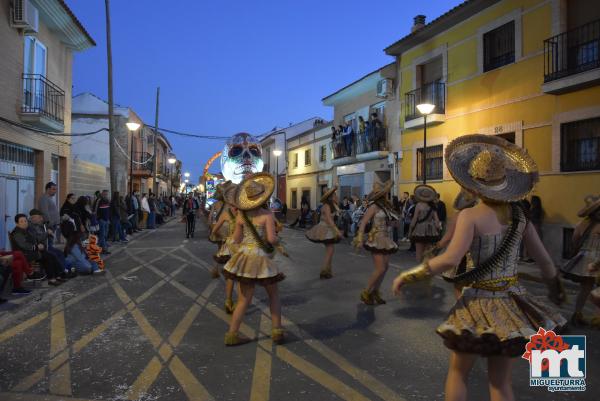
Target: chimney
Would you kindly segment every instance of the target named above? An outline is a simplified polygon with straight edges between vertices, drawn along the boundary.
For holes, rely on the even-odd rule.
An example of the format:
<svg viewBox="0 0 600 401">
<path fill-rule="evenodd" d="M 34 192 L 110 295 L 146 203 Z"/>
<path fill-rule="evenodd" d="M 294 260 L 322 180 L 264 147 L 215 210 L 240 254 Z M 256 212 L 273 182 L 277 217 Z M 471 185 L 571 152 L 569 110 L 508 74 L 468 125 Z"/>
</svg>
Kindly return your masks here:
<svg viewBox="0 0 600 401">
<path fill-rule="evenodd" d="M 425 25 L 426 16 L 424 15 L 418 15 L 413 18 L 414 23 L 411 29 L 411 33 L 412 33 L 424 27 Z"/>
</svg>

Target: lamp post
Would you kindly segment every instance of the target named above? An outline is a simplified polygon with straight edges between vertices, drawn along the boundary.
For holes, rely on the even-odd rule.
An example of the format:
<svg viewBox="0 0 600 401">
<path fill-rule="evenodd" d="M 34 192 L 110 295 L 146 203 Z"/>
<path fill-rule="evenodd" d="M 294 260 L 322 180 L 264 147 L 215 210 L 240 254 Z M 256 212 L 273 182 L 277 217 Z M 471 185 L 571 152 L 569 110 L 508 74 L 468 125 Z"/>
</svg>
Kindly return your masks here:
<svg viewBox="0 0 600 401">
<path fill-rule="evenodd" d="M 416 106 L 419 111 L 424 117 L 424 140 L 422 160 L 422 168 L 423 184 L 426 184 L 426 170 L 427 148 L 427 138 L 426 133 L 427 119 L 427 115 L 431 114 L 435 107 L 435 104 L 425 103 L 421 103 Z"/>
<path fill-rule="evenodd" d="M 276 157 L 276 191 L 275 191 L 277 200 L 279 198 L 278 189 L 279 185 L 278 184 L 278 178 L 279 166 L 278 161 L 279 157 L 282 153 L 282 151 L 277 149 L 276 148 L 273 152 L 273 153 Z"/>
<path fill-rule="evenodd" d="M 129 188 L 129 192 L 130 196 L 132 195 L 133 191 L 133 154 L 134 136 L 134 132 L 138 130 L 140 126 L 140 124 L 135 122 L 127 122 L 126 125 L 131 134 L 131 140 L 130 161 L 130 165 Z"/>
<path fill-rule="evenodd" d="M 171 167 L 170 170 L 170 196 L 173 196 L 173 178 L 174 180 L 173 173 L 173 168 L 176 161 L 175 157 L 171 156 L 168 159 L 168 163 L 169 163 Z"/>
</svg>

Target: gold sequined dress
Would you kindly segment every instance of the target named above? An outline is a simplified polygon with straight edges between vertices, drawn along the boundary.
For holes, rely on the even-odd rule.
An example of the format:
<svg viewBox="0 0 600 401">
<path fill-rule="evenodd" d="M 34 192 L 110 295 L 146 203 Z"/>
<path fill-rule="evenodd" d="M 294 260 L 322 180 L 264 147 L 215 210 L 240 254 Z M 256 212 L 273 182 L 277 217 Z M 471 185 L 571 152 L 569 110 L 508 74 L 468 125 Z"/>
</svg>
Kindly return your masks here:
<svg viewBox="0 0 600 401">
<path fill-rule="evenodd" d="M 525 344 L 529 341 L 529 337 L 537 332 L 540 327 L 550 330 L 557 330 L 566 324 L 566 320 L 546 298 L 538 298 L 528 295 L 525 290 L 517 281 L 517 272 L 518 250 L 525 224 L 521 221 L 517 232 L 518 240 L 500 263 L 498 268 L 493 269 L 480 279 L 462 289 L 462 293 L 454 306 L 449 313 L 446 321 L 437 328 L 437 332 L 444 340 L 445 346 L 459 352 L 474 353 L 486 356 L 500 355 L 514 357 L 523 354 Z M 507 231 L 494 235 L 484 235 L 475 237 L 470 248 L 470 253 L 476 266 L 494 255 L 500 246 Z"/>
<path fill-rule="evenodd" d="M 286 276 L 279 271 L 273 260 L 274 252 L 268 253 L 263 250 L 249 228 L 244 225 L 243 234 L 243 239 L 229 260 L 224 266 L 223 275 L 227 278 L 242 282 L 251 282 L 265 285 L 275 283 L 283 280 Z M 256 230 L 260 238 L 266 243 L 265 228 L 264 226 L 256 226 Z"/>
<path fill-rule="evenodd" d="M 233 239 L 233 235 L 235 228 L 235 216 L 228 210 L 228 217 L 224 224 L 227 228 L 227 233 L 225 237 L 224 236 L 225 240 L 220 247 L 217 253 L 213 254 L 213 259 L 220 264 L 225 264 L 231 257 L 237 248 L 237 243 L 236 245 Z"/>
<path fill-rule="evenodd" d="M 226 205 L 221 205 L 221 207 L 218 211 L 214 211 L 213 221 L 215 222 L 211 227 L 211 232 L 208 238 L 210 242 L 221 245 L 225 240 L 228 234 L 229 230 L 229 222 L 227 221 L 223 224 L 217 232 L 213 232 L 212 227 L 218 220 L 221 214 L 225 212 Z"/>
<path fill-rule="evenodd" d="M 390 237 L 391 228 L 387 225 L 387 216 L 385 212 L 379 209 L 373 218 L 372 228 L 367 235 L 367 239 L 363 246 L 367 250 L 374 253 L 390 254 L 394 253 L 398 250 L 398 246 Z"/>
<path fill-rule="evenodd" d="M 588 269 L 589 264 L 596 262 L 600 257 L 600 232 L 591 232 L 584 241 L 578 253 L 561 268 L 561 271 L 565 277 L 575 282 L 581 282 L 583 279 L 596 277 L 597 273 L 595 272 L 590 272 Z"/>
<path fill-rule="evenodd" d="M 323 218 L 318 224 L 314 226 L 305 233 L 306 238 L 313 242 L 318 243 L 331 244 L 338 243 L 341 238 L 338 234 L 338 231 L 325 222 Z"/>
</svg>

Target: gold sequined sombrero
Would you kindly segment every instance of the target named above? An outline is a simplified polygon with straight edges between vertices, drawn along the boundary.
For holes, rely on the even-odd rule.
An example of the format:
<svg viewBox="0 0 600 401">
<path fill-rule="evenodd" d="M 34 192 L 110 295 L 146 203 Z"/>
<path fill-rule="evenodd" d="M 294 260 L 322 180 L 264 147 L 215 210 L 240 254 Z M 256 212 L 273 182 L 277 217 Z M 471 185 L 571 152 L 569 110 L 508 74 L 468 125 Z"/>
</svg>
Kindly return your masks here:
<svg viewBox="0 0 600 401">
<path fill-rule="evenodd" d="M 521 200 L 529 194 L 539 179 L 538 168 L 535 162 L 524 149 L 511 143 L 500 137 L 488 135 L 475 134 L 459 137 L 447 145 L 445 152 L 446 164 L 451 175 L 460 185 L 481 198 L 492 201 L 509 202 Z"/>
<path fill-rule="evenodd" d="M 393 185 L 392 179 L 387 181 L 388 182 L 382 183 L 378 181 L 373 185 L 373 190 L 368 194 L 367 198 L 369 202 L 374 201 L 383 197 L 387 196 Z"/>
<path fill-rule="evenodd" d="M 256 209 L 264 205 L 270 197 L 273 192 L 275 184 L 274 178 L 271 174 L 264 172 L 249 174 L 237 187 L 235 194 L 235 199 L 234 206 L 241 210 L 249 210 Z"/>
<path fill-rule="evenodd" d="M 582 218 L 586 217 L 592 214 L 597 210 L 600 208 L 600 196 L 588 195 L 585 199 L 586 206 L 583 208 L 578 212 L 578 216 Z"/>
<path fill-rule="evenodd" d="M 421 184 L 414 188 L 414 195 L 415 199 L 419 202 L 434 202 L 437 198 L 437 194 L 436 190 L 432 187 L 426 184 Z"/>
<path fill-rule="evenodd" d="M 454 200 L 453 207 L 454 209 L 460 211 L 464 209 L 472 207 L 476 205 L 478 201 L 478 197 L 462 188 Z"/>
<path fill-rule="evenodd" d="M 337 191 L 338 187 L 336 186 L 334 186 L 334 187 L 326 191 L 322 196 L 320 200 L 321 203 L 325 203 L 329 198 L 330 197 Z"/>
</svg>

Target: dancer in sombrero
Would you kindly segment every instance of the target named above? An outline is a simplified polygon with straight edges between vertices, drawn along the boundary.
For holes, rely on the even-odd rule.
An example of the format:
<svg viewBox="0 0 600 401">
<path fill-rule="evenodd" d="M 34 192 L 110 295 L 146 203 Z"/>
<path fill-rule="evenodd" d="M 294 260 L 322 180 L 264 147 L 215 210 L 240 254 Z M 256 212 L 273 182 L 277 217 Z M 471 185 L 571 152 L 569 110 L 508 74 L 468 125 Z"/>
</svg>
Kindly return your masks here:
<svg viewBox="0 0 600 401">
<path fill-rule="evenodd" d="M 580 289 L 575 302 L 575 311 L 571 318 L 571 323 L 575 326 L 584 326 L 590 324 L 595 328 L 600 328 L 600 321 L 597 319 L 592 322 L 588 319 L 584 317 L 582 312 L 586 302 L 595 285 L 596 277 L 596 273 L 589 268 L 589 265 L 595 263 L 600 257 L 600 196 L 594 196 L 590 195 L 585 198 L 586 206 L 578 212 L 578 216 L 583 219 L 575 228 L 572 239 L 573 245 L 574 255 L 561 269 L 564 276 L 580 285 Z"/>
<path fill-rule="evenodd" d="M 220 219 L 223 212 L 227 209 L 224 200 L 223 189 L 224 191 L 224 185 L 230 185 L 232 181 L 227 181 L 224 183 L 218 184 L 216 187 L 215 193 L 213 197 L 216 201 L 211 205 L 208 222 L 209 226 L 209 235 L 208 240 L 217 246 L 217 252 L 220 250 L 228 234 L 228 225 L 227 221 L 221 224 L 218 230 L 213 229 Z M 213 266 L 211 272 L 212 278 L 218 278 L 219 276 L 218 266 Z"/>
<path fill-rule="evenodd" d="M 501 138 L 485 135 L 468 135 L 456 139 L 447 146 L 445 156 L 447 167 L 457 183 L 480 199 L 480 203 L 461 212 L 458 217 L 454 234 L 445 252 L 398 276 L 393 282 L 393 290 L 396 294 L 404 285 L 429 278 L 459 264 L 464 255 L 470 250 L 475 267 L 454 277 L 454 281 L 464 284 L 461 295 L 445 321 L 436 330 L 452 353 L 446 383 L 445 400 L 467 400 L 467 386 L 469 373 L 479 355 L 487 358 L 490 397 L 491 401 L 514 400 L 511 382 L 513 357 L 521 356 L 530 337 L 542 327 L 548 330 L 558 330 L 567 322 L 550 303 L 530 297 L 518 282 L 517 275 L 518 250 L 522 241 L 536 261 L 549 288 L 550 298 L 555 303 L 563 303 L 565 296 L 557 271 L 532 224 L 528 222 L 522 209 L 516 202 L 529 194 L 538 179 L 537 165 L 525 150 Z"/>
<path fill-rule="evenodd" d="M 229 330 L 225 336 L 225 345 L 230 346 L 247 343 L 251 340 L 241 335 L 238 331 L 245 313 L 252 300 L 256 283 L 264 286 L 269 296 L 272 325 L 272 340 L 277 343 L 282 343 L 284 336 L 284 332 L 281 326 L 281 307 L 277 283 L 285 278 L 273 262 L 274 249 L 278 244 L 275 226 L 275 217 L 266 204 L 274 189 L 274 177 L 267 173 L 257 173 L 248 176 L 239 184 L 232 202 L 238 210 L 233 237 L 235 243 L 240 245 L 224 267 L 223 275 L 228 278 L 239 282 L 240 288 L 238 296 L 238 301 L 231 320 Z"/>
<path fill-rule="evenodd" d="M 342 235 L 335 224 L 333 216 L 338 210 L 336 193 L 337 186 L 326 191 L 323 195 L 320 200 L 322 204 L 320 216 L 320 222 L 307 231 L 305 235 L 312 242 L 325 244 L 325 257 L 323 267 L 320 273 L 320 279 L 328 279 L 332 278 L 332 260 L 334 252 L 334 244 L 340 241 Z"/>
<path fill-rule="evenodd" d="M 223 265 L 228 262 L 237 247 L 233 237 L 237 212 L 234 203 L 237 185 L 229 181 L 223 185 L 223 194 L 224 210 L 220 215 L 219 219 L 211 229 L 217 233 L 224 224 L 227 228 L 228 232 L 220 248 L 213 256 L 216 263 Z M 232 314 L 234 309 L 233 296 L 233 292 L 234 282 L 230 278 L 226 278 L 225 293 L 225 303 L 224 307 L 227 314 Z"/>
<path fill-rule="evenodd" d="M 398 216 L 393 212 L 393 207 L 386 198 L 392 186 L 391 180 L 383 184 L 376 182 L 372 191 L 367 198 L 370 205 L 361 220 L 353 244 L 356 247 L 363 247 L 372 253 L 374 269 L 367 283 L 366 287 L 361 293 L 360 297 L 361 301 L 368 305 L 379 304 L 384 304 L 387 302 L 381 298 L 379 289 L 387 271 L 389 266 L 390 255 L 396 252 L 398 248 L 397 244 L 391 239 L 390 234 L 391 224 L 393 220 L 398 220 Z M 363 243 L 363 236 L 366 225 L 371 221 L 373 222 L 371 230 L 367 233 L 367 241 Z"/>
</svg>

